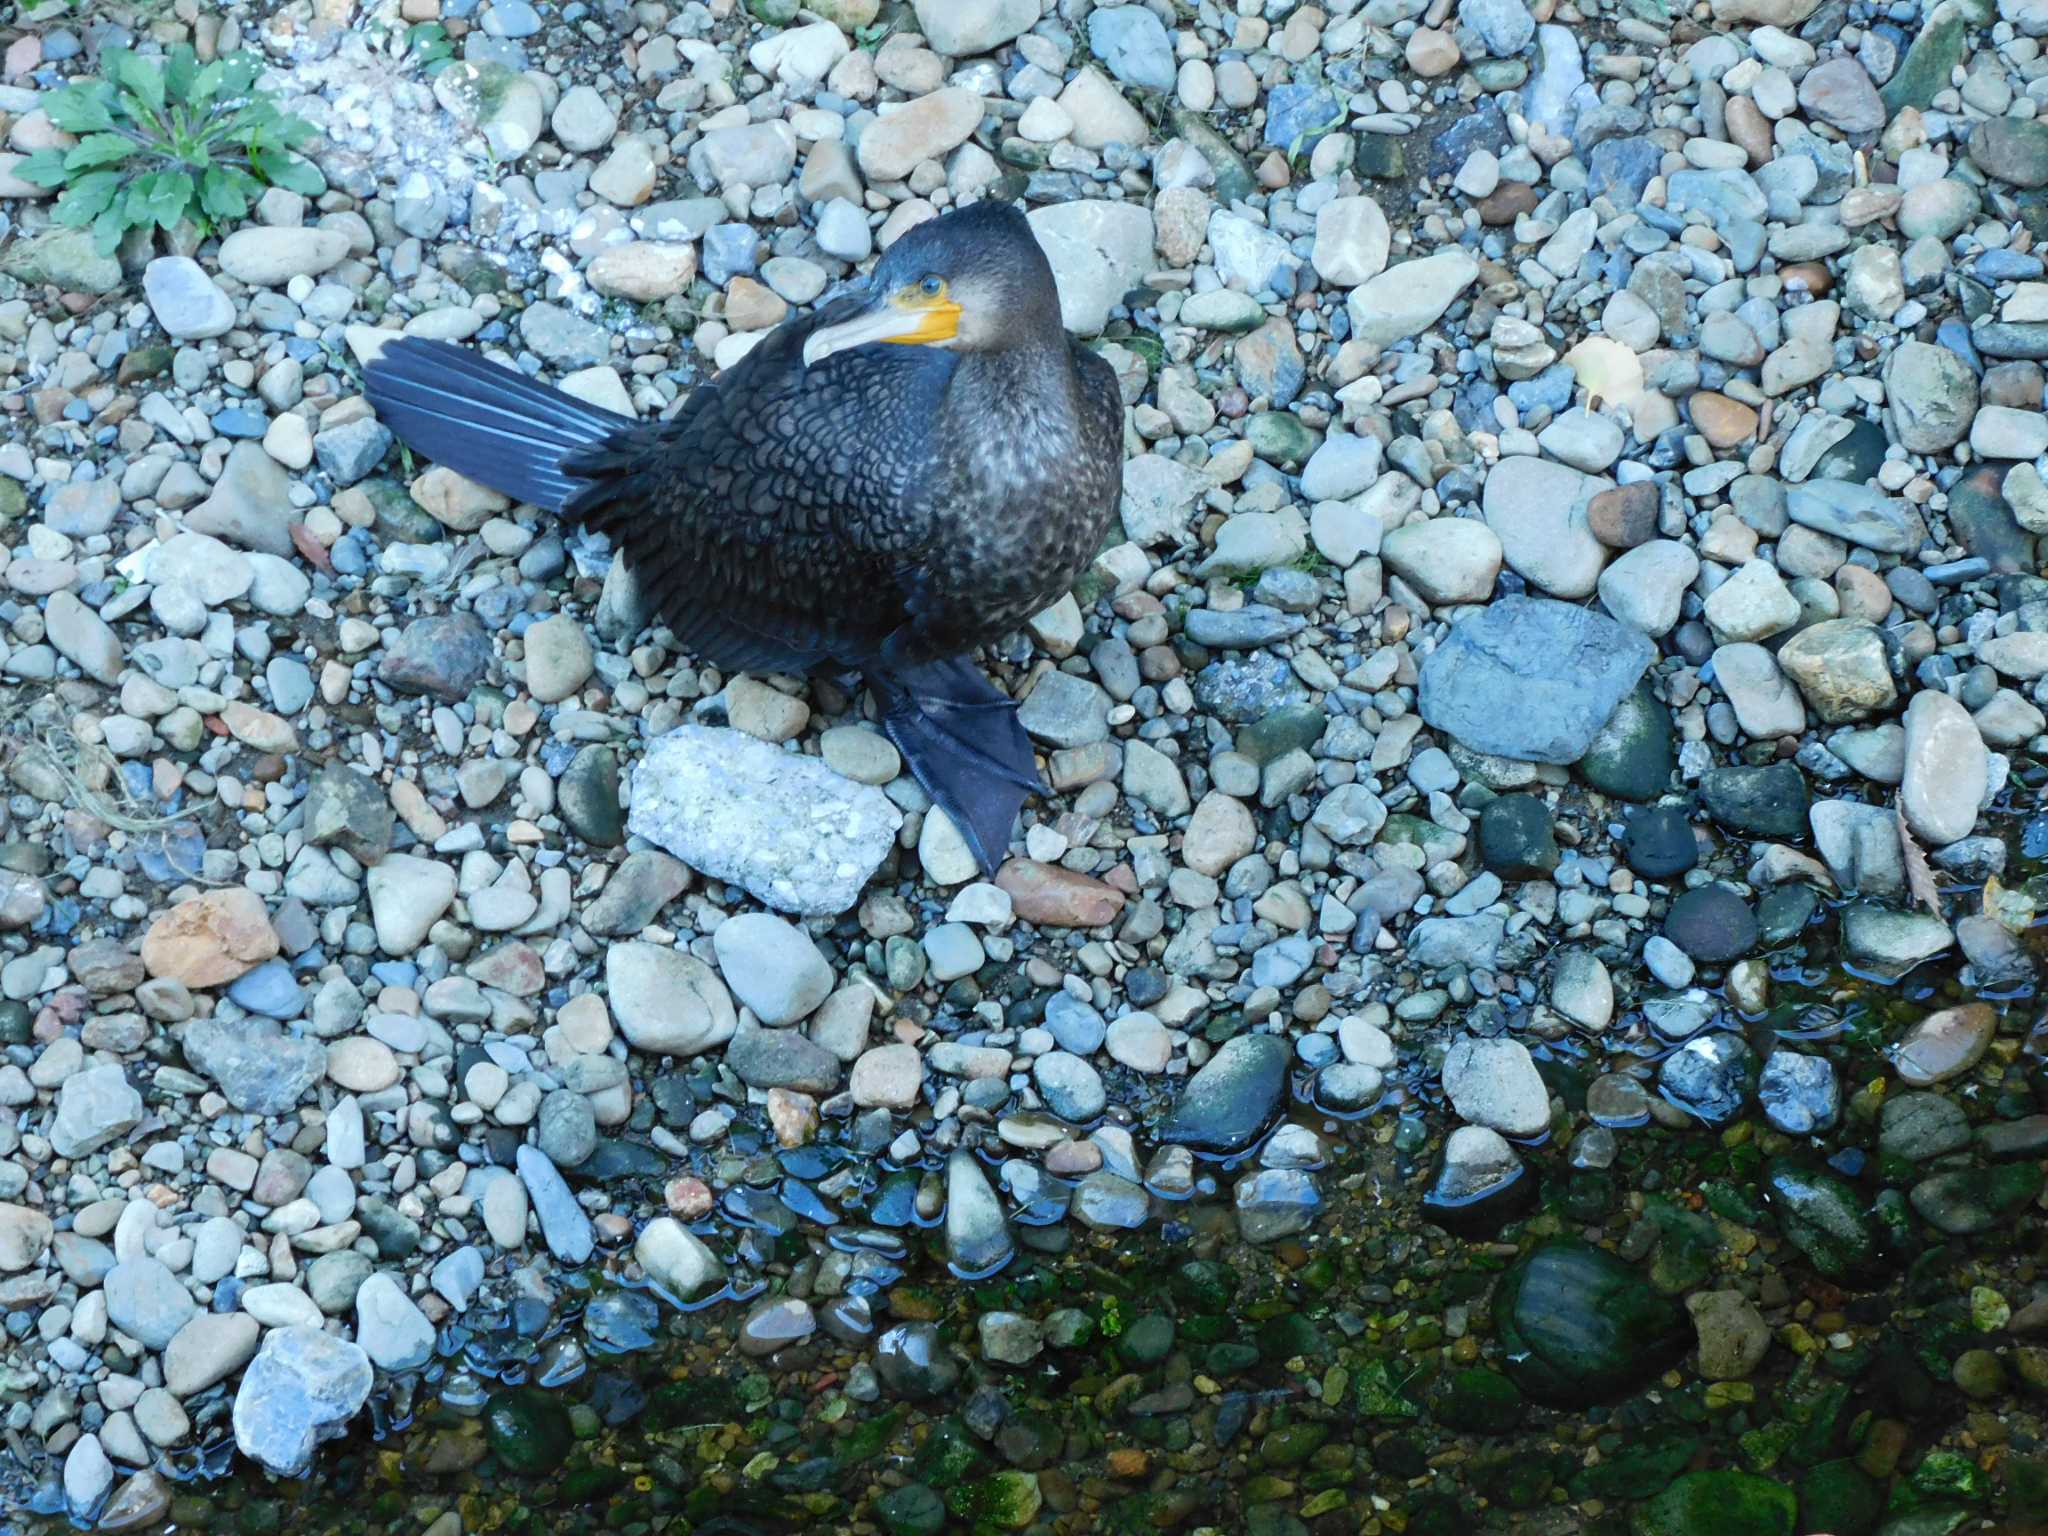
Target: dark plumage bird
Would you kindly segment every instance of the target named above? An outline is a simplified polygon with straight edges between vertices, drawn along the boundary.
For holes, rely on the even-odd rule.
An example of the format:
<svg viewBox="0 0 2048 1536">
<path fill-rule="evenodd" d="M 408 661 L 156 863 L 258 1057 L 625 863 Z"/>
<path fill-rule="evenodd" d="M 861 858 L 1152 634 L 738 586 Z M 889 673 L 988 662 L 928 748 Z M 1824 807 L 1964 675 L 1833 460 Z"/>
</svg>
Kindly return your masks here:
<svg viewBox="0 0 2048 1536">
<path fill-rule="evenodd" d="M 894 243 L 863 288 L 777 328 L 731 369 L 693 392 L 672 420 L 632 423 L 448 344 L 407 338 L 391 343 L 368 369 L 368 395 L 382 420 L 414 450 L 500 492 L 560 513 L 609 536 L 681 645 L 720 668 L 789 671 L 858 669 L 876 694 L 883 726 L 928 794 L 949 813 L 985 870 L 1001 862 L 1024 794 L 1042 789 L 1014 704 L 966 658 L 1063 595 L 1101 542 L 1120 497 L 1123 413 L 1113 369 L 1064 332 L 1052 272 L 1020 211 L 986 202 L 927 221 Z"/>
</svg>

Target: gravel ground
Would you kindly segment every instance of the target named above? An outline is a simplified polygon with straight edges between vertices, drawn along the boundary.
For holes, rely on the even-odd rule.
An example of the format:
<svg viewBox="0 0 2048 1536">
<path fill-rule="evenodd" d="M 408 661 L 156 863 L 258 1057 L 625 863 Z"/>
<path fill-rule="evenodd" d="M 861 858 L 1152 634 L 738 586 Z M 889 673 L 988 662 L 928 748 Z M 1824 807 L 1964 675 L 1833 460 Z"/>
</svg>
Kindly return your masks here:
<svg viewBox="0 0 2048 1536">
<path fill-rule="evenodd" d="M 180 5 L 132 21 L 143 43 L 259 50 L 331 184 L 317 199 L 273 189 L 243 229 L 95 255 L 10 168 L 56 135 L 37 100 L 127 33 L 119 7 L 12 35 L 0 73 L 0 704 L 8 794 L 0 816 L 0 1407 L 45 1511 L 118 1530 L 162 1515 L 173 1459 L 225 1441 L 270 1473 L 300 1476 L 375 1394 L 401 1393 L 473 1306 L 554 1302 L 574 1268 L 746 1308 L 737 1347 L 765 1359 L 827 1334 L 866 1350 L 885 1268 L 843 1242 L 795 1259 L 749 1203 L 760 1150 L 829 1149 L 781 1212 L 801 1233 L 913 1206 L 966 1277 L 1147 1223 L 1189 1196 L 1229 1203 L 1241 1242 L 1313 1241 L 1333 1148 L 1426 1113 L 1443 1222 L 1519 1217 L 1531 1158 L 1598 1172 L 1626 1141 L 1706 1127 L 1793 1158 L 1757 1180 L 1797 1261 L 1840 1283 L 1878 1246 L 1874 1220 L 1951 1238 L 2040 1226 L 2048 1092 L 2030 1022 L 2048 675 L 2048 413 L 2047 124 L 2042 0 L 1716 0 L 1686 8 L 1482 0 L 1093 4 L 1085 0 L 342 1 Z M 935 210 L 990 195 L 1022 199 L 1060 280 L 1065 321 L 1116 365 L 1129 411 L 1122 525 L 1070 595 L 988 657 L 1042 753 L 1050 785 L 991 881 L 835 681 L 719 675 L 641 625 L 630 578 L 602 546 L 398 449 L 361 395 L 361 364 L 395 333 L 460 340 L 628 416 L 656 417 Z M 1786 1307 L 1736 1274 L 1694 1288 L 1684 1346 L 1716 1383 L 1755 1371 Z M 1876 1077 L 1852 1075 L 1781 958 L 1888 987 Z M 1798 1161 L 1878 1134 L 1891 1213 Z M 1554 1259 L 1514 1283 L 1592 1310 L 1606 1278 Z M 392 24 L 440 19 L 456 59 L 428 80 Z M 991 1364 L 1031 1360 L 1041 1324 L 1026 1317 L 969 1349 Z M 2048 1330 L 2048 1292 L 2026 1276 L 1998 1329 Z M 890 1389 L 864 1359 L 843 1386 L 862 1403 Z"/>
</svg>

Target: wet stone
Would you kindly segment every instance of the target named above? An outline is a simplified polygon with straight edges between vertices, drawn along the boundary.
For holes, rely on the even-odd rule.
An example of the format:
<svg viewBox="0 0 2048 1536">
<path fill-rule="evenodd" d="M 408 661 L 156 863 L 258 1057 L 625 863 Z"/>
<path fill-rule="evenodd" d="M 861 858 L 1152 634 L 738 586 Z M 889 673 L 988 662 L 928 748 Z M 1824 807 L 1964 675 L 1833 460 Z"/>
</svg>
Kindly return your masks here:
<svg viewBox="0 0 2048 1536">
<path fill-rule="evenodd" d="M 1738 832 L 1773 838 L 1800 837 L 1806 830 L 1809 811 L 1809 794 L 1799 767 L 1786 761 L 1761 767 L 1727 767 L 1711 770 L 1702 781 L 1702 795 L 1709 813 L 1724 826 Z"/>
<path fill-rule="evenodd" d="M 885 1387 L 895 1396 L 923 1400 L 948 1390 L 959 1377 L 960 1367 L 942 1341 L 937 1327 L 925 1322 L 907 1322 L 888 1329 L 877 1338 L 873 1364 Z"/>
<path fill-rule="evenodd" d="M 1908 1194 L 1915 1211 L 1933 1227 L 1955 1237 L 1987 1232 L 2017 1214 L 2039 1196 L 2044 1180 L 2043 1170 L 2035 1163 L 2011 1163 L 1988 1168 L 1971 1168 L 1938 1173 L 1914 1185 Z"/>
<path fill-rule="evenodd" d="M 522 1476 L 545 1477 L 557 1470 L 567 1458 L 575 1440 L 569 1412 L 558 1396 L 532 1387 L 494 1394 L 483 1414 L 485 1440 L 502 1465 Z"/>
<path fill-rule="evenodd" d="M 1906 1092 L 1887 1097 L 1880 1118 L 1879 1147 L 1882 1154 L 1915 1162 L 1927 1161 L 1967 1147 L 1972 1139 L 1968 1118 L 1961 1106 L 1942 1094 Z"/>
<path fill-rule="evenodd" d="M 1782 1158 L 1767 1166 L 1762 1187 L 1766 1201 L 1787 1241 L 1823 1276 L 1838 1281 L 1852 1281 L 1864 1276 L 1877 1258 L 1877 1235 L 1865 1203 L 1843 1179 L 1825 1170 Z"/>
<path fill-rule="evenodd" d="M 1666 1058 L 1659 1070 L 1658 1085 L 1669 1103 L 1710 1124 L 1724 1124 L 1740 1113 L 1746 1098 L 1751 1067 L 1749 1051 L 1740 1038 L 1731 1034 L 1715 1033 L 1695 1036 Z"/>
<path fill-rule="evenodd" d="M 1564 1408 L 1579 1408 L 1630 1392 L 1676 1361 L 1690 1344 L 1692 1331 L 1673 1302 L 1655 1293 L 1631 1267 L 1607 1252 L 1576 1241 L 1556 1239 L 1541 1246 L 1507 1270 L 1496 1293 L 1495 1308 L 1509 1376 L 1527 1395 Z"/>
<path fill-rule="evenodd" d="M 1757 1083 L 1757 1098 L 1773 1128 L 1794 1136 L 1814 1135 L 1832 1129 L 1839 1118 L 1841 1093 L 1833 1065 L 1823 1057 L 1779 1049 L 1767 1057 Z"/>
<path fill-rule="evenodd" d="M 1791 1487 L 1764 1477 L 1731 1468 L 1686 1473 L 1644 1506 L 1635 1528 L 1643 1536 L 1716 1536 L 1722 1532 L 1759 1536 L 1792 1536 L 1797 1527 L 1798 1501 Z"/>
<path fill-rule="evenodd" d="M 1692 888 L 1673 902 L 1665 921 L 1665 935 L 1691 958 L 1714 965 L 1742 957 L 1755 945 L 1758 931 L 1756 917 L 1746 902 L 1730 888 L 1716 884 Z"/>
<path fill-rule="evenodd" d="M 1249 1144 L 1280 1106 L 1286 1087 L 1291 1054 L 1286 1043 L 1273 1035 L 1253 1034 L 1233 1037 L 1196 1073 L 1160 1129 L 1161 1141 L 1213 1152 L 1234 1152 Z"/>
</svg>

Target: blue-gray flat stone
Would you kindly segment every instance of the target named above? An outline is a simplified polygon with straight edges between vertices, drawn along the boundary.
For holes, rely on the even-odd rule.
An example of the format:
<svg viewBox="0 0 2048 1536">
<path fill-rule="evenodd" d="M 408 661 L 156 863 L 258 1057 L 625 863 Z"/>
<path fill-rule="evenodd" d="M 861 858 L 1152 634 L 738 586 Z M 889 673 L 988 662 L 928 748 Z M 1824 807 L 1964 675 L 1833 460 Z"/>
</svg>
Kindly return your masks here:
<svg viewBox="0 0 2048 1536">
<path fill-rule="evenodd" d="M 1516 596 L 1495 603 L 1459 624 L 1424 664 L 1420 676 L 1420 711 L 1426 723 L 1473 750 L 1520 761 L 1565 764 L 1576 762 L 1655 658 L 1655 648 L 1645 636 L 1605 615 L 1558 601 Z"/>
<path fill-rule="evenodd" d="M 595 1245 L 592 1226 L 554 1164 L 535 1147 L 521 1146 L 517 1153 L 517 1171 L 526 1188 L 549 1250 L 564 1263 L 580 1264 L 588 1260 Z"/>
</svg>

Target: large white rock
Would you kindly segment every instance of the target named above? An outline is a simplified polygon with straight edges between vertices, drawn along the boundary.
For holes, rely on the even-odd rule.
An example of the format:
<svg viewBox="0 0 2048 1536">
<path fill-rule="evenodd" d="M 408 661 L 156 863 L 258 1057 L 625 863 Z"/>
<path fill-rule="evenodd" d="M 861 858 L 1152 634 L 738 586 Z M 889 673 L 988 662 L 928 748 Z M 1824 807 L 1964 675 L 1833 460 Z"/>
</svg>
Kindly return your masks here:
<svg viewBox="0 0 2048 1536">
<path fill-rule="evenodd" d="M 1453 1043 L 1445 1057 L 1442 1070 L 1443 1087 L 1460 1118 L 1514 1138 L 1540 1135 L 1549 1125 L 1549 1096 L 1527 1048 L 1517 1040 L 1465 1038 Z"/>
<path fill-rule="evenodd" d="M 725 1283 L 725 1265 L 708 1246 L 673 1218 L 663 1216 L 650 1221 L 637 1238 L 634 1257 L 655 1284 L 679 1300 L 688 1301 Z"/>
<path fill-rule="evenodd" d="M 655 740 L 633 772 L 629 832 L 661 847 L 703 874 L 738 885 L 769 906 L 806 915 L 835 915 L 850 908 L 893 844 L 902 816 L 878 788 L 853 782 L 816 758 L 790 752 L 730 728 L 683 726 Z"/>
<path fill-rule="evenodd" d="M 920 30 L 934 51 L 956 58 L 986 53 L 1014 39 L 1037 23 L 1041 12 L 1040 0 L 914 0 L 913 10 Z"/>
<path fill-rule="evenodd" d="M 1975 721 L 1960 702 L 1937 690 L 1924 690 L 1914 695 L 1905 712 L 1905 764 L 1900 806 L 1910 829 L 1931 844 L 1947 845 L 1971 834 L 1987 788 L 1990 757 Z"/>
<path fill-rule="evenodd" d="M 1681 614 L 1684 594 L 1699 573 L 1697 554 L 1683 544 L 1673 540 L 1652 540 L 1621 555 L 1603 570 L 1596 585 L 1602 603 L 1617 619 L 1654 637 L 1662 637 L 1675 626 Z"/>
<path fill-rule="evenodd" d="M 612 945 L 606 955 L 606 978 L 611 1011 L 630 1046 L 651 1053 L 690 1057 L 729 1041 L 736 1031 L 737 1015 L 725 985 L 707 964 L 686 952 L 651 943 L 633 942 Z"/>
<path fill-rule="evenodd" d="M 367 1398 L 375 1377 L 371 1361 L 360 1345 L 327 1334 L 317 1327 L 297 1325 L 271 1330 L 241 1380 L 231 1416 L 239 1450 L 277 1476 L 296 1478 L 308 1472 L 316 1444 L 340 1435 Z"/>
<path fill-rule="evenodd" d="M 1311 260 L 1319 276 L 1333 285 L 1352 287 L 1370 280 L 1385 269 L 1390 245 L 1390 232 L 1387 220 L 1376 202 L 1366 195 L 1333 198 L 1318 211 Z"/>
<path fill-rule="evenodd" d="M 1155 231 L 1151 213 L 1141 205 L 1094 199 L 1042 206 L 1027 215 L 1033 232 L 1052 266 L 1060 293 L 1062 320 L 1068 330 L 1084 337 L 1101 334 L 1111 309 L 1153 267 Z"/>
<path fill-rule="evenodd" d="M 809 935 L 775 914 L 743 913 L 729 918 L 713 932 L 713 944 L 721 973 L 730 989 L 765 1025 L 790 1025 L 809 1015 L 832 990 L 833 973 Z"/>
<path fill-rule="evenodd" d="M 1545 459 L 1517 456 L 1502 459 L 1488 475 L 1481 500 L 1485 522 L 1499 537 L 1507 564 L 1539 590 L 1562 599 L 1579 600 L 1593 594 L 1609 553 L 1590 530 L 1587 509 L 1593 497 L 1613 482 Z"/>
<path fill-rule="evenodd" d="M 452 905 L 456 892 L 456 876 L 452 867 L 435 860 L 411 855 L 390 853 L 369 870 L 366 881 L 374 926 L 381 950 L 390 956 L 409 956 L 423 943 L 430 928 Z"/>
</svg>

